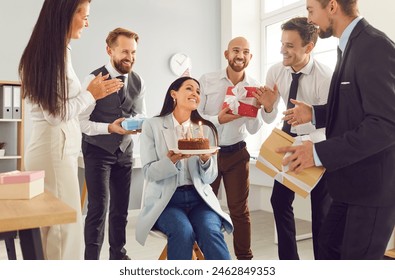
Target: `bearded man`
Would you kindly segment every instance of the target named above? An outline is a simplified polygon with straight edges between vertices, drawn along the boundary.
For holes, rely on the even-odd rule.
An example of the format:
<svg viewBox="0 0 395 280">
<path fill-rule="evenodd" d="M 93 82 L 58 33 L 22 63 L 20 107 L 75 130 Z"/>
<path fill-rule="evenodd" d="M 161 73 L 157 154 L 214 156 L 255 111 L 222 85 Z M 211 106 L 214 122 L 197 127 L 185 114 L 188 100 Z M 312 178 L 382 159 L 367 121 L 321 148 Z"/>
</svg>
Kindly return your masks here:
<svg viewBox="0 0 395 280">
<path fill-rule="evenodd" d="M 128 131 L 122 128 L 121 123 L 124 119 L 133 116 L 146 114 L 146 108 L 144 99 L 145 93 L 145 86 L 139 75 L 132 71 L 132 67 L 135 61 L 138 39 L 138 34 L 123 28 L 117 28 L 108 34 L 106 50 L 111 60 L 107 64 L 93 71 L 86 79 L 86 83 L 101 72 L 103 76 L 109 73 L 109 78 L 118 78 L 124 82 L 124 87 L 89 107 L 80 117 L 80 124 L 83 134 L 82 149 L 85 167 L 85 177 L 88 193 L 88 203 L 84 234 L 85 244 L 85 259 L 100 259 L 100 253 L 104 238 L 105 222 L 109 199 L 109 259 L 130 259 L 126 253 L 126 230 L 133 160 L 132 154 L 133 148 L 132 134 L 138 133 L 134 131 Z"/>
<path fill-rule="evenodd" d="M 248 206 L 249 184 L 249 164 L 250 156 L 246 148 L 245 138 L 250 134 L 254 134 L 258 131 L 262 124 L 261 118 L 243 117 L 238 115 L 234 115 L 229 108 L 222 109 L 228 87 L 260 87 L 259 82 L 247 75 L 245 71 L 252 57 L 249 41 L 242 37 L 236 37 L 229 42 L 227 50 L 225 50 L 224 55 L 228 62 L 228 66 L 221 71 L 212 73 L 204 74 L 200 79 L 200 91 L 201 101 L 198 110 L 201 115 L 215 124 L 218 131 L 220 148 L 218 156 L 218 176 L 215 181 L 211 184 L 213 190 L 217 195 L 222 179 L 226 194 L 227 202 L 234 228 L 233 236 L 234 238 L 233 242 L 235 255 L 240 260 L 253 258 L 251 247 L 251 228 L 250 215 Z"/>
</svg>

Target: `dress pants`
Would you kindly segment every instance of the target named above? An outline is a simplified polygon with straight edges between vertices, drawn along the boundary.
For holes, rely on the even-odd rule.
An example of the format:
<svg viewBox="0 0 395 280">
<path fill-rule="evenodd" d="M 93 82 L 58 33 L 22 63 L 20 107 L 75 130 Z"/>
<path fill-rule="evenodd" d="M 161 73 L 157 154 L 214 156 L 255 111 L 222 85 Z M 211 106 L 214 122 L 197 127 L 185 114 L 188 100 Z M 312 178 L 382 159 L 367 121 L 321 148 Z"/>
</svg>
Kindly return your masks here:
<svg viewBox="0 0 395 280">
<path fill-rule="evenodd" d="M 109 231 L 110 259 L 122 259 L 126 254 L 126 250 L 124 247 L 126 243 L 126 229 L 131 181 L 132 167 L 132 144 L 123 152 L 119 149 L 113 154 L 101 148 L 83 141 L 82 149 L 84 154 L 85 174 L 85 178 L 87 186 L 88 196 L 87 216 L 85 222 L 84 239 L 85 237 L 85 259 L 95 260 L 100 259 L 100 253 L 104 238 L 105 224 L 109 201 Z"/>
<path fill-rule="evenodd" d="M 296 260 L 300 258 L 297 251 L 295 222 L 292 204 L 295 197 L 295 193 L 277 181 L 275 181 L 274 184 L 271 198 L 271 202 L 273 210 L 277 232 L 278 244 L 278 251 L 279 259 L 290 260 Z M 330 207 L 331 199 L 326 188 L 325 180 L 323 178 L 317 185 L 310 194 L 311 203 L 312 223 L 313 248 L 315 259 L 323 259 L 319 249 L 318 240 L 320 229 Z"/>
<path fill-rule="evenodd" d="M 64 122 L 62 122 L 58 125 L 52 125 L 45 121 L 34 121 L 28 146 L 25 152 L 25 170 L 44 170 L 45 174 L 44 185 L 46 190 L 71 207 L 76 210 L 76 222 L 68 224 L 51 226 L 42 228 L 41 232 L 44 255 L 44 259 L 55 260 L 78 260 L 82 259 L 83 245 L 83 227 L 80 200 L 80 191 L 78 177 L 78 158 L 81 147 L 81 133 L 78 119 L 74 119 Z"/>
<path fill-rule="evenodd" d="M 215 194 L 216 194 L 217 196 L 220 184 L 222 178 L 226 194 L 227 204 L 229 209 L 232 222 L 234 226 L 233 239 L 234 251 L 238 260 L 247 260 L 253 258 L 251 247 L 251 228 L 250 213 L 248 207 L 249 183 L 249 164 L 250 156 L 246 148 L 241 149 L 241 150 L 233 152 L 222 152 L 219 149 L 218 160 L 218 176 L 216 179 L 211 185 Z"/>
<path fill-rule="evenodd" d="M 353 205 L 337 201 L 333 201 L 330 208 L 319 235 L 319 243 L 324 259 L 331 260 L 377 260 L 382 259 L 394 228 L 395 222 L 395 206 L 385 207 L 377 207 Z"/>
</svg>

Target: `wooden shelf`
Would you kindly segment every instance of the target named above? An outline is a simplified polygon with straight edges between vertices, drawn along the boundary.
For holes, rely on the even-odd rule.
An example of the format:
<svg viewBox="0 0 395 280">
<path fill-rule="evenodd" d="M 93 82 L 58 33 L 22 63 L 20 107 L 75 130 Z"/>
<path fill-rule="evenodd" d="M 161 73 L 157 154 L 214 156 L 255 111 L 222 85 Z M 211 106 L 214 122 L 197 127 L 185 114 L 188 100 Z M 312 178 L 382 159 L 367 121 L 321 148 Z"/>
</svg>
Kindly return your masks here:
<svg viewBox="0 0 395 280">
<path fill-rule="evenodd" d="M 4 80 L 0 80 L 0 85 L 21 85 L 21 83 L 17 81 L 10 81 Z"/>
<path fill-rule="evenodd" d="M 4 129 L 12 132 L 15 128 L 16 134 L 1 135 L 0 141 L 6 142 L 6 156 L 0 157 L 0 161 L 7 160 L 1 167 L 0 172 L 11 171 L 10 168 L 15 169 L 15 166 L 13 162 L 9 162 L 10 159 L 16 161 L 16 169 L 20 170 L 24 170 L 23 162 L 24 148 L 24 126 L 23 122 L 24 116 L 24 103 L 21 99 L 21 119 L 0 119 L 0 129 Z M 19 86 L 22 84 L 18 81 L 0 80 L 0 86 L 6 85 L 13 86 Z M 7 156 L 7 145 L 9 149 L 9 154 L 12 154 Z"/>
<path fill-rule="evenodd" d="M 23 120 L 21 119 L 1 119 L 0 117 L 0 122 L 20 122 Z"/>
<path fill-rule="evenodd" d="M 2 156 L 1 155 L 0 160 L 5 159 L 3 160 L 10 159 L 20 159 L 23 157 L 21 156 Z"/>
</svg>

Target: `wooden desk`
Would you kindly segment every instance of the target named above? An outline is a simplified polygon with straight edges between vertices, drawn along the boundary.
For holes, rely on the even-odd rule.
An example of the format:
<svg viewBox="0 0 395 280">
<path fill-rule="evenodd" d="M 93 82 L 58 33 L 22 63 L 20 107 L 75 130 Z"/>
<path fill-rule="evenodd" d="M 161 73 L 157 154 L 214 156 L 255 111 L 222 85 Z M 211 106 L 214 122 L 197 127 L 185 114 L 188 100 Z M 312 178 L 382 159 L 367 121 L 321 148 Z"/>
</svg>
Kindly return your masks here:
<svg viewBox="0 0 395 280">
<path fill-rule="evenodd" d="M 0 200 L 0 232 L 18 231 L 19 235 L 22 253 L 24 259 L 44 259 L 41 239 L 40 228 L 53 225 L 60 224 L 72 223 L 76 221 L 76 211 L 58 199 L 48 192 L 43 193 L 29 200 Z"/>
</svg>

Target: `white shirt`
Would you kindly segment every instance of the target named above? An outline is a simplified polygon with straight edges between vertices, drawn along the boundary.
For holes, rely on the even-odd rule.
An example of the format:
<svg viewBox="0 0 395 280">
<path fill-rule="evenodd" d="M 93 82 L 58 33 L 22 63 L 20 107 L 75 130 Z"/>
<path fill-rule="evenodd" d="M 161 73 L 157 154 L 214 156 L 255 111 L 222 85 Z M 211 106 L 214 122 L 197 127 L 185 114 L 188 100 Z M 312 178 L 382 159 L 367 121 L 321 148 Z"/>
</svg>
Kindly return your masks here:
<svg viewBox="0 0 395 280">
<path fill-rule="evenodd" d="M 212 122 L 216 127 L 218 131 L 219 145 L 224 146 L 232 145 L 245 139 L 250 134 L 255 134 L 259 129 L 263 123 L 259 116 L 256 118 L 246 117 L 242 117 L 233 121 L 223 124 L 219 124 L 218 117 L 218 113 L 222 110 L 222 106 L 225 99 L 226 91 L 229 86 L 236 86 L 227 78 L 226 69 L 218 72 L 205 74 L 199 79 L 200 87 L 200 95 L 201 99 L 198 110 L 202 117 Z M 239 83 L 243 83 L 247 86 L 259 87 L 260 86 L 259 82 L 245 74 L 245 79 Z"/>
<path fill-rule="evenodd" d="M 67 65 L 66 63 L 67 70 L 66 70 L 68 89 L 68 94 L 69 96 L 66 102 L 66 110 L 65 121 L 67 121 L 76 118 L 79 114 L 87 109 L 90 104 L 95 104 L 95 100 L 93 96 L 90 92 L 86 90 L 86 87 L 82 87 L 78 78 L 72 66 L 71 59 L 71 48 L 69 45 L 67 48 Z M 59 125 L 62 121 L 60 116 L 56 116 L 50 115 L 48 111 L 43 110 L 41 106 L 37 104 L 33 104 L 28 101 L 27 102 L 31 104 L 31 119 L 34 121 L 41 121 L 45 120 L 52 125 Z M 55 91 L 53 94 L 57 94 Z"/>
<path fill-rule="evenodd" d="M 176 166 L 180 171 L 178 178 L 178 182 L 177 185 L 179 186 L 188 185 L 192 185 L 193 183 L 188 167 L 186 160 L 184 158 L 184 160 L 177 161 Z M 185 137 L 186 132 L 189 128 L 191 123 L 190 119 L 181 124 L 180 125 L 172 113 L 172 115 L 173 120 L 175 135 L 176 133 L 176 139 L 180 139 Z"/>
<path fill-rule="evenodd" d="M 311 57 L 307 65 L 298 72 L 303 73 L 300 77 L 296 99 L 307 103 L 311 105 L 319 105 L 326 104 L 328 96 L 331 79 L 333 71 L 330 68 L 323 64 L 318 62 Z M 266 113 L 263 109 L 263 120 L 268 123 L 271 123 L 276 117 L 278 113 L 278 106 L 280 99 L 286 104 L 288 100 L 293 71 L 292 67 L 284 66 L 281 62 L 272 66 L 269 70 L 266 77 L 266 85 L 272 89 L 276 83 L 278 89 L 279 95 L 271 113 Z M 291 132 L 300 135 L 309 134 L 315 131 L 315 126 L 310 123 L 300 125 L 291 128 Z M 325 133 L 324 129 L 320 129 L 320 133 Z"/>
<path fill-rule="evenodd" d="M 193 181 L 187 164 L 187 159 L 184 159 L 179 161 L 175 164 L 177 168 L 180 172 L 178 178 L 177 186 L 189 185 L 193 185 Z M 175 139 L 179 139 L 187 137 L 188 131 L 190 128 L 191 123 L 190 119 L 189 119 L 181 124 L 180 125 L 172 113 L 172 117 L 174 126 Z M 210 160 L 204 162 L 200 160 L 199 161 L 199 162 L 201 166 L 204 170 L 207 170 L 210 165 Z"/>
</svg>

